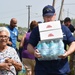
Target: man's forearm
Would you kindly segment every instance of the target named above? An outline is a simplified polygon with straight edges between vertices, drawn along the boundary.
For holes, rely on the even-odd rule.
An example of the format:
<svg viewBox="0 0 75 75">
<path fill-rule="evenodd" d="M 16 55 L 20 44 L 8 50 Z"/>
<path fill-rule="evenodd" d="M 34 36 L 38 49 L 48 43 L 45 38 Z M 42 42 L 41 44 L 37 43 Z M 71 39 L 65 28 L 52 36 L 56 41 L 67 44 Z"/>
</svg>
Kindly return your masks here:
<svg viewBox="0 0 75 75">
<path fill-rule="evenodd" d="M 67 56 L 73 53 L 74 51 L 75 53 L 75 42 L 72 42 L 69 48 L 66 53 Z"/>
</svg>

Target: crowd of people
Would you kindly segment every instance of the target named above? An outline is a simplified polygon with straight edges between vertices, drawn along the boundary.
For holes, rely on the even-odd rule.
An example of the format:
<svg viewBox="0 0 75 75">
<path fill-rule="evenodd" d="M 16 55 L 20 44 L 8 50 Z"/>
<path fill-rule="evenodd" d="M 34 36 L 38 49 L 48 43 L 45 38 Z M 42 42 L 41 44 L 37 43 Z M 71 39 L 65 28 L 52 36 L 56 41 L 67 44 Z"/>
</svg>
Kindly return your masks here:
<svg viewBox="0 0 75 75">
<path fill-rule="evenodd" d="M 65 53 L 64 54 L 59 56 L 60 60 L 39 60 L 37 59 L 42 57 L 41 56 L 38 49 L 36 47 L 39 42 L 40 40 L 41 42 L 40 35 L 38 25 L 38 24 L 43 22 L 40 21 L 38 22 L 34 20 L 32 22 L 31 20 L 30 26 L 30 30 L 29 28 L 28 32 L 23 35 L 22 39 L 21 39 L 18 37 L 19 33 L 18 34 L 18 29 L 16 29 L 17 24 L 17 20 L 16 18 L 12 18 L 10 21 L 10 25 L 6 27 L 0 27 L 0 75 L 18 75 L 18 71 L 21 71 L 22 69 L 22 64 L 24 65 L 26 72 L 26 74 L 24 75 L 68 75 L 70 72 L 70 68 L 69 64 L 70 65 L 68 61 L 68 56 L 74 53 L 75 51 L 75 37 L 73 35 L 75 29 L 73 25 L 71 23 L 71 19 L 68 17 L 66 17 L 63 22 L 64 22 L 61 26 L 61 27 L 63 34 L 63 40 Z M 42 15 L 44 22 L 44 23 L 49 22 L 55 21 L 56 19 L 56 15 L 55 8 L 53 6 L 49 5 L 48 5 L 44 7 L 42 11 Z M 19 46 L 19 50 L 17 50 L 16 42 L 18 42 L 16 41 L 20 42 Z M 70 59 L 71 57 L 71 61 L 73 60 L 71 56 Z M 67 50 L 67 45 L 69 46 Z M 51 42 L 50 40 L 49 44 Z"/>
</svg>

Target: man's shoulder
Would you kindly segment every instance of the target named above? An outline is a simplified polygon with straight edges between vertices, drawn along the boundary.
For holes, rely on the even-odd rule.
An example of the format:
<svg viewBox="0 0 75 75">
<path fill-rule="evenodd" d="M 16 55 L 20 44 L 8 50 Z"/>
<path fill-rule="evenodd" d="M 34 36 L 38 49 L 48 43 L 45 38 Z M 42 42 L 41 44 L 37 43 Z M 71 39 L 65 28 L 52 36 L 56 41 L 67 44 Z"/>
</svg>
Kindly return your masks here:
<svg viewBox="0 0 75 75">
<path fill-rule="evenodd" d="M 17 30 L 16 26 L 13 30 L 16 32 L 18 32 L 18 28 Z"/>
<path fill-rule="evenodd" d="M 62 30 L 67 30 L 69 28 L 67 26 L 63 25 L 61 25 Z"/>
<path fill-rule="evenodd" d="M 61 25 L 62 32 L 66 34 L 68 33 L 69 35 L 71 33 L 68 27 L 64 25 Z"/>
</svg>

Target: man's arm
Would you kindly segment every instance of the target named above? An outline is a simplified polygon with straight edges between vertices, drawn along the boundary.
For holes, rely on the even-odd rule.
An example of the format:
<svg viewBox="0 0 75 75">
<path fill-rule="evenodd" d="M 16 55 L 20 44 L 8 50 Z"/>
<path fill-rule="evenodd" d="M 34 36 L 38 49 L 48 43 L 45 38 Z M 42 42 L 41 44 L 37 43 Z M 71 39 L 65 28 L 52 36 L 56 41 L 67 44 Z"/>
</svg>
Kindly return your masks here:
<svg viewBox="0 0 75 75">
<path fill-rule="evenodd" d="M 41 58 L 41 56 L 40 52 L 36 49 L 30 44 L 28 44 L 27 49 L 30 54 L 32 54 L 37 58 Z"/>
<path fill-rule="evenodd" d="M 40 39 L 39 35 L 40 37 L 38 27 L 35 27 L 32 31 L 29 39 L 29 43 L 27 47 L 28 52 L 32 54 L 36 57 L 38 58 L 40 55 L 39 51 L 35 48 L 40 40 Z"/>
<path fill-rule="evenodd" d="M 71 54 L 75 51 L 75 41 L 71 43 L 68 50 L 62 55 L 58 57 L 62 58 L 65 58 Z"/>
</svg>

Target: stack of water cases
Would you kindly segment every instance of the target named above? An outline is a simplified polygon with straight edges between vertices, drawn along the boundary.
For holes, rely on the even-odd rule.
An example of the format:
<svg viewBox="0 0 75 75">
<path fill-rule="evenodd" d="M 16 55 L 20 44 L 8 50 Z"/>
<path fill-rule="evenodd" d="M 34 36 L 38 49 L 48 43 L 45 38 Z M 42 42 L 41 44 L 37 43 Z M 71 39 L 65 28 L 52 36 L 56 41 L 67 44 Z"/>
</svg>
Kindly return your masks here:
<svg viewBox="0 0 75 75">
<path fill-rule="evenodd" d="M 60 21 L 51 21 L 53 22 L 48 22 L 39 24 L 38 26 L 39 26 L 40 40 L 37 46 L 37 48 L 39 51 L 42 57 L 43 58 L 39 58 L 39 60 L 57 60 L 61 58 L 57 57 L 65 53 L 63 41 L 62 42 L 63 37 L 63 33 L 62 33 Z"/>
</svg>

